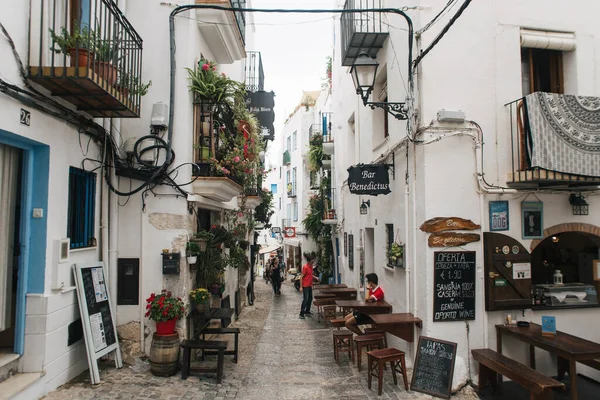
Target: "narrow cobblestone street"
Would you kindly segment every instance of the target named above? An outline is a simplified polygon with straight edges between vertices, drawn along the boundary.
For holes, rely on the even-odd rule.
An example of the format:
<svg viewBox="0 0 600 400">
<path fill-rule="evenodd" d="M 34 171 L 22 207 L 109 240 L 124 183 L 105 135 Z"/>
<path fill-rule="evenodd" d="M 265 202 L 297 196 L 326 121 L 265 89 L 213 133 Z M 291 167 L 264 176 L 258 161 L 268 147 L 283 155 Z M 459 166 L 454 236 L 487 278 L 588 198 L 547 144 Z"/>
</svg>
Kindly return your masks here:
<svg viewBox="0 0 600 400">
<path fill-rule="evenodd" d="M 298 314 L 301 296 L 288 282 L 284 283 L 281 296 L 273 298 L 270 285 L 266 285 L 260 277 L 256 282 L 256 305 L 244 309 L 239 320 L 232 325 L 241 328 L 240 343 L 240 357 L 237 365 L 232 362 L 232 356 L 226 357 L 223 383 L 217 386 L 214 374 L 191 376 L 186 381 L 180 379 L 180 373 L 168 378 L 155 377 L 148 371 L 145 363 L 134 367 L 126 366 L 120 370 L 115 370 L 112 362 L 102 367 L 101 376 L 102 384 L 91 386 L 87 371 L 76 379 L 46 396 L 47 400 L 94 399 L 204 399 L 209 400 L 236 399 L 246 400 L 293 399 L 429 399 L 433 397 L 415 392 L 405 392 L 401 377 L 396 387 L 389 372 L 384 376 L 383 396 L 377 396 L 376 382 L 371 390 L 367 389 L 366 357 L 363 361 L 363 370 L 359 373 L 357 368 L 347 357 L 342 356 L 339 364 L 334 361 L 331 346 L 331 331 L 313 317 L 300 320 Z M 462 400 L 478 398 L 468 386 L 452 398 Z"/>
</svg>

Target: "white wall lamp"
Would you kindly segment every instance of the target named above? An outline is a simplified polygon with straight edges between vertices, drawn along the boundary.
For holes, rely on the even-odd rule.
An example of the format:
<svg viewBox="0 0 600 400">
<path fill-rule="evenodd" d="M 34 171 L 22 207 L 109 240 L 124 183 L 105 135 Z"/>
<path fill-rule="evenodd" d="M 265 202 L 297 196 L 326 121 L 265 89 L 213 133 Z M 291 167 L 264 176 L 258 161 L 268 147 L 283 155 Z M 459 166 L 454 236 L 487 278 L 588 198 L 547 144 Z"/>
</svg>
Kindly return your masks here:
<svg viewBox="0 0 600 400">
<path fill-rule="evenodd" d="M 406 103 L 376 102 L 369 102 L 368 100 L 374 88 L 377 70 L 379 65 L 375 60 L 363 52 L 357 58 L 351 67 L 350 73 L 352 77 L 356 92 L 361 98 L 365 106 L 370 106 L 372 110 L 377 107 L 383 109 L 399 120 L 404 120 L 408 119 L 408 111 Z"/>
</svg>

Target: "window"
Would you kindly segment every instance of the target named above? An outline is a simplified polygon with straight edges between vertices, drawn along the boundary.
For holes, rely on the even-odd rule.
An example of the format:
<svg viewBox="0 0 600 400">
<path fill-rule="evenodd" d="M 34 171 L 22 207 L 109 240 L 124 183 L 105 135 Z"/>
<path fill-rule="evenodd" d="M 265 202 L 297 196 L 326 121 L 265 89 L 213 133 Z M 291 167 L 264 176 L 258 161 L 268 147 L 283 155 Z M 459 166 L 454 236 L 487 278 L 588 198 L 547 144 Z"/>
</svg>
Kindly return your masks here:
<svg viewBox="0 0 600 400">
<path fill-rule="evenodd" d="M 386 110 L 379 108 L 374 108 L 372 116 L 372 127 L 373 147 L 376 148 L 380 146 L 389 136 L 389 114 Z M 386 102 L 389 100 L 388 96 L 387 73 L 385 68 L 378 73 L 372 95 L 373 101 L 380 102 Z"/>
<path fill-rule="evenodd" d="M 297 148 L 297 132 L 294 132 L 292 135 L 292 142 L 293 150 L 296 150 Z"/>
<path fill-rule="evenodd" d="M 287 138 L 287 142 L 286 146 L 287 151 L 291 151 L 291 136 L 288 136 Z"/>
<path fill-rule="evenodd" d="M 295 166 L 292 171 L 292 194 L 295 195 L 296 195 L 296 191 L 297 175 L 297 169 Z"/>
<path fill-rule="evenodd" d="M 91 4 L 91 0 L 70 0 L 71 14 L 71 27 L 76 26 L 77 22 L 79 24 L 79 28 L 90 27 L 91 12 L 92 10 Z"/>
<path fill-rule="evenodd" d="M 311 189 L 315 189 L 318 188 L 318 182 L 317 173 L 313 171 L 310 171 L 309 176 L 309 181 L 310 187 Z"/>
<path fill-rule="evenodd" d="M 288 171 L 286 171 L 286 186 L 291 183 L 290 174 L 291 173 L 288 169 Z"/>
<path fill-rule="evenodd" d="M 95 229 L 95 211 L 96 189 L 96 174 L 74 167 L 70 167 L 69 174 L 69 193 L 68 214 L 67 235 L 70 239 L 71 249 L 90 247 L 96 246 Z"/>
<path fill-rule="evenodd" d="M 387 224 L 385 225 L 386 229 L 386 254 L 390 249 L 394 241 L 394 228 L 393 224 Z"/>
<path fill-rule="evenodd" d="M 279 200 L 279 202 L 278 209 L 281 210 L 282 208 L 282 199 L 280 196 L 278 200 Z"/>
<path fill-rule="evenodd" d="M 389 135 L 389 113 L 384 111 L 383 116 L 383 128 L 384 138 L 387 138 Z M 388 99 L 387 94 L 383 100 L 383 102 L 388 102 Z"/>
<path fill-rule="evenodd" d="M 524 96 L 537 91 L 564 94 L 563 63 L 563 52 L 561 51 L 530 48 L 522 48 L 521 53 L 522 79 L 523 93 Z"/>
<path fill-rule="evenodd" d="M 286 213 L 288 224 L 291 219 L 292 213 L 291 203 L 288 203 L 286 207 Z"/>
<path fill-rule="evenodd" d="M 271 184 L 271 190 L 272 194 L 277 194 L 277 184 Z"/>
<path fill-rule="evenodd" d="M 298 221 L 298 202 L 294 202 L 293 205 L 293 219 L 294 221 Z"/>
</svg>

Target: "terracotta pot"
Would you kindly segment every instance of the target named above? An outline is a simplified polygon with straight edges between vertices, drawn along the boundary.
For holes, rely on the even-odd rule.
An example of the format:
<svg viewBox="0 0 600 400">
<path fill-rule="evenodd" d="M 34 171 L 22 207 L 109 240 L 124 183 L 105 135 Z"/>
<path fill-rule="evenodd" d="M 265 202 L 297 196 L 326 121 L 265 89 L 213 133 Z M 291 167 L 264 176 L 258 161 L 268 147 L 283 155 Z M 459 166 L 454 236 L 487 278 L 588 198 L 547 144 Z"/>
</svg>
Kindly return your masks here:
<svg viewBox="0 0 600 400">
<path fill-rule="evenodd" d="M 70 66 L 73 67 L 75 66 L 80 67 L 86 67 L 93 64 L 94 60 L 94 53 L 86 49 L 81 49 L 83 48 L 77 49 L 73 48 L 68 50 L 70 58 Z M 74 64 L 77 62 L 77 65 Z"/>
<path fill-rule="evenodd" d="M 108 87 L 113 87 L 117 80 L 118 68 L 109 62 L 98 61 L 94 71 L 107 83 Z"/>
<path fill-rule="evenodd" d="M 166 321 L 160 322 L 156 322 L 156 331 L 157 335 L 171 335 L 175 333 L 175 328 L 177 320 L 177 318 Z"/>
</svg>

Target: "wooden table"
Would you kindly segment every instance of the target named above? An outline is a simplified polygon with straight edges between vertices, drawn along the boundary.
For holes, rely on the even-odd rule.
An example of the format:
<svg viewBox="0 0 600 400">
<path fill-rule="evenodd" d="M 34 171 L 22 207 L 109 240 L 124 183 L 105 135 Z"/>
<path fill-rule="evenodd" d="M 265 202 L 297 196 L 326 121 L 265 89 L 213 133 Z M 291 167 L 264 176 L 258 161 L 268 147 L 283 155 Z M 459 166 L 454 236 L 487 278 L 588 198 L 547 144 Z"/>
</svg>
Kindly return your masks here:
<svg viewBox="0 0 600 400">
<path fill-rule="evenodd" d="M 319 285 L 314 285 L 314 289 L 317 290 L 323 289 L 342 288 L 347 288 L 347 285 L 343 284 L 317 284 Z"/>
<path fill-rule="evenodd" d="M 351 300 L 356 299 L 357 295 L 357 290 L 353 288 L 325 288 L 321 289 L 317 289 L 319 290 L 321 294 L 334 294 L 338 299 L 342 299 Z"/>
<path fill-rule="evenodd" d="M 316 294 L 312 297 L 316 300 L 325 299 L 335 299 L 337 295 L 328 293 L 326 294 Z"/>
<path fill-rule="evenodd" d="M 392 310 L 392 306 L 388 303 L 384 301 L 372 302 L 368 302 L 357 300 L 336 300 L 335 305 L 343 309 L 354 309 L 360 312 L 368 315 L 375 314 L 389 314 Z"/>
<path fill-rule="evenodd" d="M 369 315 L 378 329 L 381 329 L 408 342 L 414 342 L 414 325 L 422 329 L 422 320 L 409 313 L 393 313 L 391 314 L 379 314 Z"/>
<path fill-rule="evenodd" d="M 205 313 L 201 313 L 196 310 L 194 310 L 188 314 L 186 318 L 188 323 L 188 339 L 192 340 L 197 339 L 201 331 L 209 325 L 212 319 L 220 319 L 221 321 L 231 319 L 235 311 L 235 308 L 209 308 Z M 196 325 L 199 328 L 196 330 Z"/>
<path fill-rule="evenodd" d="M 502 336 L 508 336 L 513 337 L 530 345 L 530 364 L 531 368 L 535 369 L 535 347 L 538 347 L 549 352 L 557 355 L 558 367 L 558 379 L 562 380 L 566 371 L 569 373 L 571 390 L 571 399 L 576 400 L 578 395 L 577 392 L 577 383 L 576 362 L 581 361 L 592 360 L 600 357 L 600 344 L 562 332 L 557 331 L 555 336 L 542 336 L 541 331 L 541 326 L 531 322 L 529 327 L 520 327 L 516 325 L 496 325 L 497 341 L 497 351 L 502 354 Z"/>
</svg>

